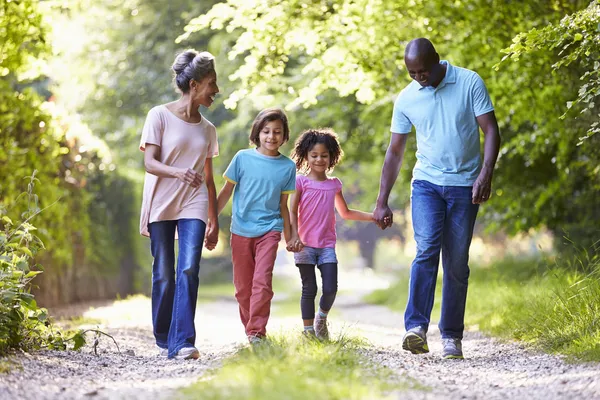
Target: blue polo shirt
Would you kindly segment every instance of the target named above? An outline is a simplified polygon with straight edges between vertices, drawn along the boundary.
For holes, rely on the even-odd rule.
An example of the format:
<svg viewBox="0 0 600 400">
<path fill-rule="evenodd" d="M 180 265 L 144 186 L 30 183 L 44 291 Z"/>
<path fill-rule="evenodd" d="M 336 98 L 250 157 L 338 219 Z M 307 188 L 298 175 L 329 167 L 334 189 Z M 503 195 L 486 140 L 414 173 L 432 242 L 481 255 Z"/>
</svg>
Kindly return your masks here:
<svg viewBox="0 0 600 400">
<path fill-rule="evenodd" d="M 231 232 L 237 235 L 251 238 L 261 236 L 271 231 L 283 232 L 283 220 L 280 208 L 281 195 L 295 193 L 296 185 L 296 166 L 294 162 L 284 155 L 274 156 L 269 156 L 259 153 L 255 148 L 238 151 L 224 173 L 224 178 L 235 185 L 233 196 L 233 204 Z"/>
<path fill-rule="evenodd" d="M 417 142 L 416 163 L 413 172 L 413 179 L 424 180 L 440 186 L 473 186 L 481 167 L 479 126 L 476 117 L 494 110 L 490 97 L 483 81 L 478 74 L 470 70 L 453 66 L 447 60 L 440 61 L 447 66 L 446 75 L 436 88 L 431 86 L 423 87 L 414 80 L 400 93 L 395 101 L 391 126 L 391 132 L 397 134 L 408 134 L 415 126 Z"/>
</svg>

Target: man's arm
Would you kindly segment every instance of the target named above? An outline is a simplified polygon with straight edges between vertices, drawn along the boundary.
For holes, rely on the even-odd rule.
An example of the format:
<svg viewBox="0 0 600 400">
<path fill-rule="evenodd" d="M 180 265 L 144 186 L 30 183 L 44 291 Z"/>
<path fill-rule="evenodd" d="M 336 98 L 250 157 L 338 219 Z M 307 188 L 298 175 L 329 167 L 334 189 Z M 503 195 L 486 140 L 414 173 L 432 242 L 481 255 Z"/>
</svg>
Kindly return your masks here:
<svg viewBox="0 0 600 400">
<path fill-rule="evenodd" d="M 391 210 L 388 205 L 388 201 L 391 190 L 398 176 L 399 171 L 402 164 L 408 134 L 400 134 L 392 133 L 389 145 L 387 149 L 381 175 L 379 192 L 375 209 L 373 213 L 376 222 L 380 228 L 384 229 L 392 225 L 393 219 L 393 215 Z"/>
<path fill-rule="evenodd" d="M 479 125 L 484 133 L 484 158 L 482 168 L 473 186 L 472 200 L 473 204 L 480 204 L 488 200 L 491 194 L 491 189 L 493 173 L 497 159 L 501 140 L 498 125 L 494 111 L 477 116 L 477 121 Z"/>
</svg>

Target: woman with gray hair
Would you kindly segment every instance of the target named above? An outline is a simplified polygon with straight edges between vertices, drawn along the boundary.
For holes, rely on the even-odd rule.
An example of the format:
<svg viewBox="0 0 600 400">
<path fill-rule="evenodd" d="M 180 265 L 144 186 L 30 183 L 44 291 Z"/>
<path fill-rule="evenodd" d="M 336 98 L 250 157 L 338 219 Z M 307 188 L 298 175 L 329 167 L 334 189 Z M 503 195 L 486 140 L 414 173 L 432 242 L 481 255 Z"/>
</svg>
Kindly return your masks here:
<svg viewBox="0 0 600 400">
<path fill-rule="evenodd" d="M 152 287 L 152 313 L 154 336 L 161 355 L 178 359 L 197 359 L 200 353 L 195 347 L 195 329 L 194 320 L 199 280 L 199 270 L 203 243 L 209 251 L 217 245 L 219 229 L 217 215 L 216 192 L 213 176 L 212 158 L 218 155 L 218 144 L 215 126 L 199 113 L 200 106 L 210 107 L 219 91 L 213 57 L 210 53 L 187 50 L 178 55 L 173 64 L 174 82 L 181 96 L 178 100 L 152 108 L 148 113 L 142 133 L 140 148 L 144 152 L 145 178 L 141 211 L 140 233 L 150 237 L 153 260 Z M 175 238 L 179 243 L 177 270 L 175 274 Z"/>
</svg>

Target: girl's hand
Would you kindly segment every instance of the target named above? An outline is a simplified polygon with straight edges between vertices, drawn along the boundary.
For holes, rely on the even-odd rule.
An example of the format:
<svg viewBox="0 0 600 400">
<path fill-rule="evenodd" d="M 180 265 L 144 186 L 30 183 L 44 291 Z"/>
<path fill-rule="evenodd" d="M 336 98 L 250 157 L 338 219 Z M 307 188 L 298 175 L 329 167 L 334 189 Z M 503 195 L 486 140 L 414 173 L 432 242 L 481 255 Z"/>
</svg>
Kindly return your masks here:
<svg viewBox="0 0 600 400">
<path fill-rule="evenodd" d="M 304 245 L 298 236 L 292 236 L 292 238 L 288 241 L 286 245 L 286 249 L 291 252 L 297 252 L 301 251 L 304 247 Z"/>
<path fill-rule="evenodd" d="M 189 185 L 195 188 L 200 186 L 204 180 L 204 178 L 202 174 L 190 168 L 182 169 L 175 173 L 176 178 Z"/>
<path fill-rule="evenodd" d="M 214 221 L 209 219 L 209 220 L 205 236 L 205 246 L 208 250 L 213 251 L 216 246 L 218 242 L 219 228 L 218 221 Z"/>
</svg>

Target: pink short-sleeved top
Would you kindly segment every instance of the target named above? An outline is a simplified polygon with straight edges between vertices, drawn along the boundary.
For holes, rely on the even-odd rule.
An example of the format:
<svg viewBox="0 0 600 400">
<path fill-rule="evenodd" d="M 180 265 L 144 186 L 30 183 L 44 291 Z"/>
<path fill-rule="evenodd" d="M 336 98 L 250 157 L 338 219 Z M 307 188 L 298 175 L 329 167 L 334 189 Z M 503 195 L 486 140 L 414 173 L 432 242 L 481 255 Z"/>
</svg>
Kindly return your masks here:
<svg viewBox="0 0 600 400">
<path fill-rule="evenodd" d="M 299 197 L 300 195 L 298 213 L 298 233 L 304 245 L 316 248 L 328 248 L 335 247 L 336 241 L 336 231 L 335 200 L 336 194 L 342 190 L 342 182 L 337 178 L 329 178 L 324 181 L 315 181 L 310 179 L 303 175 L 297 175 L 296 180 L 296 191 Z"/>
<path fill-rule="evenodd" d="M 218 156 L 218 144 L 215 126 L 204 118 L 198 123 L 189 123 L 181 119 L 174 114 L 164 105 L 153 107 L 148 113 L 142 133 L 140 145 L 140 150 L 144 151 L 147 144 L 157 145 L 161 148 L 159 161 L 167 165 L 180 168 L 191 168 L 198 172 L 203 173 L 206 159 Z M 199 187 L 195 188 L 175 178 L 159 177 L 146 172 L 144 184 L 140 223 L 140 233 L 145 236 L 149 236 L 148 224 L 156 221 L 175 220 L 186 218 L 197 219 L 207 222 L 208 208 L 208 192 L 205 182 Z"/>
</svg>

